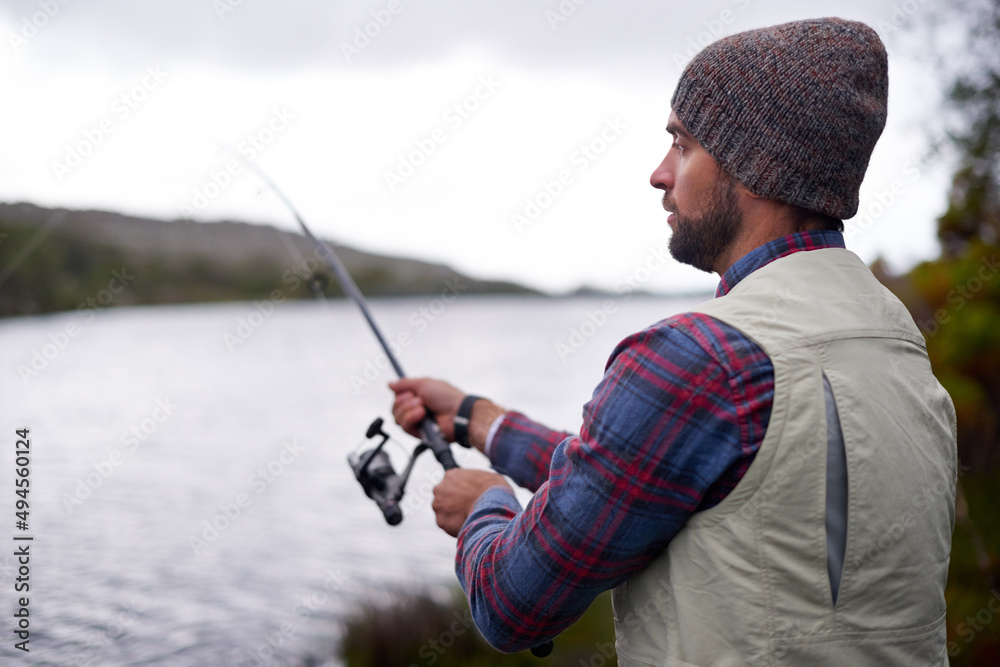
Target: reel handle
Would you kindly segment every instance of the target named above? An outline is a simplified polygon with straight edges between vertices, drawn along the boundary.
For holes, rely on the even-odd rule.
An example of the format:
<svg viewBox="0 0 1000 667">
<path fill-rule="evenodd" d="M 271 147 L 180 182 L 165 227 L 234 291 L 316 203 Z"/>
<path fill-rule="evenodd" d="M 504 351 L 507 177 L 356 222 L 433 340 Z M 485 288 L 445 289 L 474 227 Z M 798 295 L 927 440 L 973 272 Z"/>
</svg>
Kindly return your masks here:
<svg viewBox="0 0 1000 667">
<path fill-rule="evenodd" d="M 548 657 L 552 652 L 554 648 L 554 644 L 552 640 L 549 640 L 530 649 L 531 653 L 536 657 L 543 658 Z"/>
</svg>

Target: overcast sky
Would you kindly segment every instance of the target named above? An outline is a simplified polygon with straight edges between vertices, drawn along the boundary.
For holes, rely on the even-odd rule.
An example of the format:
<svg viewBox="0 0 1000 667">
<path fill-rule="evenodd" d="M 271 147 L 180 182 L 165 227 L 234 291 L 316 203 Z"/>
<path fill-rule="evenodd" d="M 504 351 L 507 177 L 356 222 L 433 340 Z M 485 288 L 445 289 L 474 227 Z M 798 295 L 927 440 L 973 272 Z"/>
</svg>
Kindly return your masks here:
<svg viewBox="0 0 1000 667">
<path fill-rule="evenodd" d="M 0 75 L 6 95 L 0 110 L 0 199 L 74 208 L 100 208 L 161 218 L 236 219 L 294 228 L 293 218 L 255 176 L 217 147 L 225 144 L 271 175 L 318 234 L 358 248 L 443 262 L 476 277 L 510 279 L 555 293 L 585 285 L 613 289 L 664 249 L 670 230 L 648 176 L 670 145 L 665 128 L 669 101 L 683 66 L 700 46 L 726 34 L 791 20 L 832 15 L 864 21 L 879 30 L 890 52 L 890 121 L 869 168 L 858 217 L 848 223 L 848 245 L 868 262 L 881 255 L 899 270 L 937 253 L 933 224 L 945 205 L 948 163 L 926 155 L 938 86 L 902 40 L 902 20 L 922 18 L 933 0 L 844 0 L 795 4 L 787 0 L 708 0 L 692 3 L 633 0 L 506 0 L 502 2 L 385 0 L 344 3 L 315 0 L 4 0 L 0 6 Z M 662 293 L 714 288 L 718 278 L 672 262 L 651 274 L 643 287 Z"/>
</svg>

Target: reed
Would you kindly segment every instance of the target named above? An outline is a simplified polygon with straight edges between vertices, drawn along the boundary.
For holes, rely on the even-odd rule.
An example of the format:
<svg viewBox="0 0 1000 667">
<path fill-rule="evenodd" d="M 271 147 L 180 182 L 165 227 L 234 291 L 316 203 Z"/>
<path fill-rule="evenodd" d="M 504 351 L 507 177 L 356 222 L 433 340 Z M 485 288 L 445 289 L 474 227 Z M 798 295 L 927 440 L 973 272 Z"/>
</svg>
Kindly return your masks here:
<svg viewBox="0 0 1000 667">
<path fill-rule="evenodd" d="M 579 621 L 556 638 L 554 652 L 547 658 L 536 658 L 527 651 L 506 655 L 490 647 L 474 628 L 466 599 L 460 590 L 456 589 L 443 597 L 427 591 L 393 593 L 380 600 L 362 603 L 347 620 L 338 656 L 347 667 L 530 667 L 611 667 L 618 664 L 613 654 L 614 633 L 609 593 L 599 596 Z"/>
</svg>

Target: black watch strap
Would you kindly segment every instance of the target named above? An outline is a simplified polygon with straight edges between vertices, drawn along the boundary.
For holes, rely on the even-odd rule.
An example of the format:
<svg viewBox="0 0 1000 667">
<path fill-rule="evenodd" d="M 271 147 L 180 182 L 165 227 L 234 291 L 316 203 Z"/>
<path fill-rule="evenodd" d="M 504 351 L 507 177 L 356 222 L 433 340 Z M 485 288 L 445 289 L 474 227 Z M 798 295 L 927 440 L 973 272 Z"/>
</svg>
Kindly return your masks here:
<svg viewBox="0 0 1000 667">
<path fill-rule="evenodd" d="M 474 403 L 482 398 L 471 394 L 464 397 L 456 414 L 454 421 L 454 431 L 455 441 L 460 445 L 467 448 L 471 447 L 468 429 L 470 418 Z"/>
</svg>

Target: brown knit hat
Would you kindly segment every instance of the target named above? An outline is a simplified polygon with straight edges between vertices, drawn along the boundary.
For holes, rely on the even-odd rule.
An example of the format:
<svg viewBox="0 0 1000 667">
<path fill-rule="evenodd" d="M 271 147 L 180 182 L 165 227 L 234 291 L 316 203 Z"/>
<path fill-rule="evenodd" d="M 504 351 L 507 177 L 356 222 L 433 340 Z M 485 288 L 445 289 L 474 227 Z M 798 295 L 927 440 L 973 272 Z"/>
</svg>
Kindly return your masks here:
<svg viewBox="0 0 1000 667">
<path fill-rule="evenodd" d="M 755 194 L 842 219 L 853 217 L 858 209 L 858 192 L 875 145 L 884 128 L 887 113 L 888 69 L 886 49 L 875 31 L 864 24 L 836 18 L 825 18 L 795 22 L 744 32 L 721 39 L 702 50 L 685 69 L 671 102 L 677 117 L 712 157 Z"/>
</svg>

